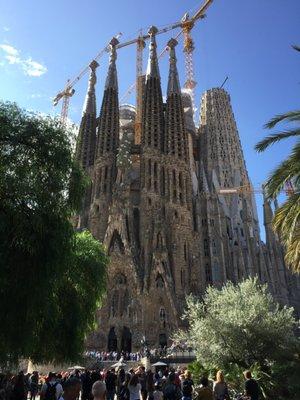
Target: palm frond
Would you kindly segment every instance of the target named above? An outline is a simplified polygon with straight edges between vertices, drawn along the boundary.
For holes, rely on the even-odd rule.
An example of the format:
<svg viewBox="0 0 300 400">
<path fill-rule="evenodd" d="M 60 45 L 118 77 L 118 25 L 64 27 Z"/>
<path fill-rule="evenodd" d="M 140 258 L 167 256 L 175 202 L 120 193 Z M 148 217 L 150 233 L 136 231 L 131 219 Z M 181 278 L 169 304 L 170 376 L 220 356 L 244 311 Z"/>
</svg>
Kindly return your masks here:
<svg viewBox="0 0 300 400">
<path fill-rule="evenodd" d="M 298 229 L 291 241 L 290 241 L 286 247 L 286 249 L 285 260 L 289 268 L 290 268 L 294 271 L 292 272 L 300 273 L 300 229 Z"/>
<path fill-rule="evenodd" d="M 285 183 L 289 180 L 294 180 L 298 182 L 300 178 L 300 140 L 294 147 L 289 157 L 285 160 L 279 164 L 271 174 L 265 186 L 266 192 L 267 197 L 274 199 L 278 194 L 284 187 Z"/>
<path fill-rule="evenodd" d="M 262 152 L 268 147 L 282 140 L 287 138 L 296 136 L 300 136 L 300 128 L 296 128 L 294 129 L 293 129 L 277 133 L 269 135 L 258 143 L 256 144 L 255 148 L 258 152 Z"/>
<path fill-rule="evenodd" d="M 297 45 L 292 45 L 292 48 L 295 49 L 295 50 L 300 52 L 300 47 Z"/>
<path fill-rule="evenodd" d="M 300 221 L 300 193 L 295 193 L 287 199 L 287 201 L 280 207 L 276 211 L 273 220 L 273 225 L 275 230 L 284 241 L 287 242 L 294 236 L 295 232 L 299 229 Z"/>
<path fill-rule="evenodd" d="M 289 197 L 289 198 L 275 213 L 273 221 L 273 226 L 285 248 L 285 260 L 289 268 L 290 268 L 295 272 L 300 273 L 300 194 L 299 192 Z"/>
<path fill-rule="evenodd" d="M 269 129 L 271 129 L 280 122 L 286 120 L 290 122 L 293 121 L 300 121 L 300 110 L 295 110 L 293 111 L 292 111 L 277 115 L 270 120 L 269 122 L 264 125 L 264 128 Z"/>
</svg>

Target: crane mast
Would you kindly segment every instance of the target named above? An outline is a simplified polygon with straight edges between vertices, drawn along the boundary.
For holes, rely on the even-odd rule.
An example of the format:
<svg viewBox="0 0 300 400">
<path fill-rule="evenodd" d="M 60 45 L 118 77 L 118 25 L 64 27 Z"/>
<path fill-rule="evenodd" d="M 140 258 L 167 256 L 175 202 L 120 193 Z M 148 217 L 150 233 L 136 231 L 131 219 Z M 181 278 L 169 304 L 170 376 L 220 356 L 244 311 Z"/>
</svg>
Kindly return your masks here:
<svg viewBox="0 0 300 400">
<path fill-rule="evenodd" d="M 195 48 L 191 33 L 196 21 L 205 17 L 205 12 L 214 0 L 206 0 L 204 3 L 191 18 L 186 13 L 182 19 L 159 30 L 157 34 L 165 33 L 178 28 L 182 28 L 175 38 L 177 39 L 182 33 L 184 38 L 185 70 L 186 77 L 184 86 L 190 91 L 193 110 L 195 109 L 194 100 L 194 91 L 196 84 L 194 77 L 193 52 Z M 136 57 L 136 81 L 130 87 L 121 99 L 121 102 L 125 100 L 130 93 L 136 88 L 136 113 L 135 140 L 136 144 L 140 143 L 141 136 L 142 102 L 142 95 L 144 78 L 143 73 L 143 50 L 145 46 L 145 41 L 149 39 L 149 35 L 140 33 L 139 37 L 126 42 L 120 43 L 115 47 L 119 49 L 136 43 L 137 52 Z M 55 107 L 61 99 L 63 100 L 61 115 L 61 119 L 64 124 L 67 120 L 70 98 L 74 95 L 75 91 L 73 87 L 89 70 L 89 66 L 87 64 L 73 80 L 69 80 L 63 90 L 57 94 L 53 101 Z M 109 51 L 109 44 L 98 53 L 94 59 L 96 61 L 103 56 L 104 53 Z M 158 57 L 159 59 L 167 52 L 165 47 Z M 118 39 L 123 33 L 118 33 L 115 37 Z"/>
</svg>

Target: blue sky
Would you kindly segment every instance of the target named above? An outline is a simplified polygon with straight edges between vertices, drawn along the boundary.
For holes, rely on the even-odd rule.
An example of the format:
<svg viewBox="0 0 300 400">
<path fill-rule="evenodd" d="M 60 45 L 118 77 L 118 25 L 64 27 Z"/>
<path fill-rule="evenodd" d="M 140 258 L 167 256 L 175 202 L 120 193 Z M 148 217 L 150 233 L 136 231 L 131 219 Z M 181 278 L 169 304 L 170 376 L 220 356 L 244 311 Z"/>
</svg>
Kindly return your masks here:
<svg viewBox="0 0 300 400">
<path fill-rule="evenodd" d="M 215 0 L 207 12 L 207 18 L 196 25 L 193 32 L 196 48 L 194 55 L 195 74 L 198 84 L 196 88 L 196 103 L 199 104 L 201 93 L 208 88 L 219 86 L 228 74 L 229 80 L 225 87 L 231 95 L 232 103 L 240 134 L 249 173 L 255 187 L 260 185 L 274 166 L 288 153 L 292 141 L 273 147 L 272 151 L 259 155 L 253 149 L 255 143 L 266 133 L 262 128 L 265 122 L 275 114 L 299 108 L 300 74 L 300 55 L 291 49 L 291 44 L 300 44 L 300 0 Z M 122 41 L 136 36 L 139 29 L 154 25 L 160 27 L 179 20 L 186 11 L 194 12 L 202 2 L 197 0 L 125 0 L 110 1 L 32 0 L 0 0 L 0 99 L 15 101 L 25 108 L 53 114 L 60 111 L 51 106 L 51 99 L 64 85 L 67 79 L 75 76 L 105 45 L 118 32 L 123 32 Z M 119 50 L 118 65 L 120 96 L 124 94 L 135 78 L 135 47 Z M 74 122 L 79 121 L 87 83 L 86 76 L 75 86 L 76 92 L 72 99 L 69 115 Z M 107 55 L 99 61 L 97 90 L 98 110 L 102 99 L 102 90 L 107 68 Z M 181 82 L 184 82 L 184 62 L 181 41 L 177 51 Z M 160 65 L 164 91 L 166 87 L 167 62 L 166 58 L 161 60 Z M 159 36 L 158 45 L 161 50 L 173 33 Z M 261 216 L 261 199 L 258 195 L 257 202 Z M 146 64 L 147 49 L 143 54 Z M 135 101 L 132 97 L 127 101 Z"/>
</svg>

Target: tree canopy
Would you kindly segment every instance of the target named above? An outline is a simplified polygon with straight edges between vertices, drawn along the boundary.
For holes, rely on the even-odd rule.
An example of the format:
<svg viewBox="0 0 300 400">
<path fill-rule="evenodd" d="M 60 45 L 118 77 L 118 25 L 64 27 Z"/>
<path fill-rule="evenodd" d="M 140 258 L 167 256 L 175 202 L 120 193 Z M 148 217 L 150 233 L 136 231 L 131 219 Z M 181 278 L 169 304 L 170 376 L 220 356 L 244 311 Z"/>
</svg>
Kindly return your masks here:
<svg viewBox="0 0 300 400">
<path fill-rule="evenodd" d="M 277 166 L 272 172 L 265 185 L 267 196 L 272 199 L 276 198 L 279 192 L 284 189 L 285 185 L 292 186 L 289 197 L 276 211 L 273 222 L 274 227 L 286 248 L 286 259 L 287 265 L 296 272 L 300 273 L 300 110 L 295 110 L 273 117 L 265 126 L 266 129 L 272 129 L 281 123 L 289 123 L 290 127 L 280 132 L 269 135 L 254 146 L 257 151 L 262 152 L 274 144 L 291 137 L 295 138 L 296 142 L 291 151 L 290 155 Z M 295 50 L 300 51 L 299 46 L 292 46 Z"/>
<path fill-rule="evenodd" d="M 212 372 L 212 379 L 217 369 L 223 369 L 231 386 L 243 389 L 243 370 L 250 368 L 259 381 L 266 398 L 273 398 L 274 392 L 277 399 L 296 399 L 300 387 L 297 383 L 297 375 L 300 371 L 299 349 L 299 340 L 294 332 L 299 325 L 293 314 L 293 308 L 281 307 L 270 294 L 266 285 L 261 285 L 256 278 L 249 278 L 236 285 L 229 282 L 220 289 L 209 287 L 201 300 L 189 295 L 187 299 L 187 306 L 184 316 L 190 328 L 186 331 L 181 331 L 176 334 L 176 339 L 186 341 L 191 347 L 195 349 L 197 361 L 193 366 L 200 374 Z"/>
<path fill-rule="evenodd" d="M 69 132 L 64 129 L 59 120 L 27 113 L 14 104 L 0 102 L 0 305 L 0 361 L 16 360 L 20 357 L 30 357 L 35 361 L 75 360 L 81 352 L 85 335 L 93 324 L 96 306 L 104 295 L 107 260 L 102 247 L 88 232 L 74 233 L 71 221 L 72 216 L 80 210 L 82 198 L 87 180 L 83 172 L 72 158 L 72 138 Z"/>
</svg>

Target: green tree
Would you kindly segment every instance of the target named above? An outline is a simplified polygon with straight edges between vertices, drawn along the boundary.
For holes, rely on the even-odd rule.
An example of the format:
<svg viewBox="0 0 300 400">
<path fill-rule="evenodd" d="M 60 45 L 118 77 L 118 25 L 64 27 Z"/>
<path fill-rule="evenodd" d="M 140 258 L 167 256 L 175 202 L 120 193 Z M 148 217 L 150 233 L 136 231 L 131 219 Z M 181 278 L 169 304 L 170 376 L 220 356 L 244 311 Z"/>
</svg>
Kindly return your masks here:
<svg viewBox="0 0 300 400">
<path fill-rule="evenodd" d="M 257 279 L 250 278 L 237 285 L 230 283 L 226 284 L 221 290 L 213 287 L 208 288 L 202 301 L 191 296 L 187 298 L 187 308 L 184 316 L 189 324 L 189 329 L 178 333 L 176 339 L 187 341 L 196 351 L 196 357 L 204 370 L 211 371 L 215 369 L 222 369 L 226 372 L 241 370 L 248 368 L 254 368 L 260 372 L 260 376 L 271 376 L 274 365 L 289 365 L 294 362 L 299 363 L 297 356 L 299 352 L 299 342 L 294 333 L 297 323 L 293 315 L 293 309 L 286 307 L 281 308 L 273 299 L 266 285 L 260 285 Z"/>
<path fill-rule="evenodd" d="M 300 138 L 300 109 L 275 116 L 264 127 L 270 130 L 282 122 L 288 122 L 292 124 L 292 127 L 281 132 L 272 134 L 268 136 L 257 144 L 255 148 L 258 152 L 262 152 L 272 145 L 285 139 L 293 137 L 296 138 L 296 142 L 289 156 L 279 164 L 271 174 L 265 186 L 268 197 L 274 199 L 285 186 L 287 182 L 292 182 L 294 188 L 293 192 L 285 202 L 278 209 L 275 213 L 273 221 L 274 228 L 278 234 L 286 248 L 286 259 L 287 265 L 296 272 L 300 273 Z M 299 47 L 293 46 L 295 50 L 300 51 Z"/>
<path fill-rule="evenodd" d="M 81 354 L 84 337 L 93 324 L 95 307 L 104 295 L 106 257 L 100 244 L 87 233 L 75 234 L 70 219 L 80 209 L 82 197 L 87 180 L 82 170 L 72 159 L 72 141 L 71 132 L 66 132 L 59 120 L 27 113 L 14 104 L 0 102 L 0 305 L 0 362 L 15 361 L 20 357 L 30 357 L 37 361 L 56 360 L 75 360 Z"/>
</svg>

